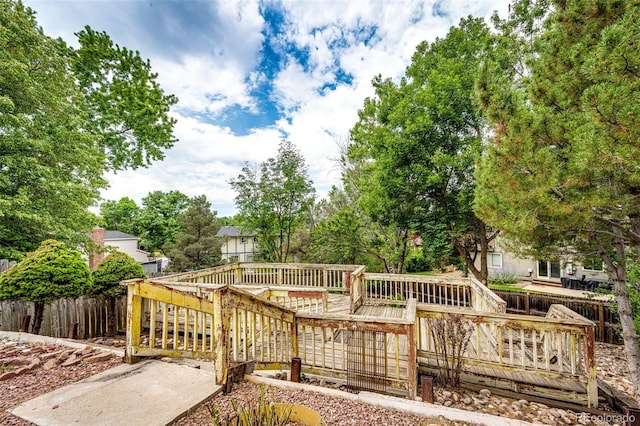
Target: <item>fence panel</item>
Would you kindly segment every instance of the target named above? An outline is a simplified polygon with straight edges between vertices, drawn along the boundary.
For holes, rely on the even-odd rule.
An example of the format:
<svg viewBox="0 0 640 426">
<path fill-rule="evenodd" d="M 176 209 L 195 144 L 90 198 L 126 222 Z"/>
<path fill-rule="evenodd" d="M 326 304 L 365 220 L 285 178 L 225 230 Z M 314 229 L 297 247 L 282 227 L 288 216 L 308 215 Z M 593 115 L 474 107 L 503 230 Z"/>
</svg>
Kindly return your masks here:
<svg viewBox="0 0 640 426">
<path fill-rule="evenodd" d="M 105 336 L 107 332 L 108 312 L 108 304 L 106 300 L 101 298 L 82 297 L 75 299 L 60 299 L 44 306 L 43 318 L 40 330 L 41 335 L 60 338 L 67 338 L 71 324 L 78 323 L 77 337 L 84 339 Z M 22 324 L 23 316 L 30 315 L 32 325 L 34 317 L 34 303 L 16 300 L 5 300 L 0 302 L 0 331 L 20 331 Z M 126 296 L 116 298 L 115 324 L 116 332 L 123 332 L 126 328 Z M 28 330 L 22 330 L 30 333 L 31 325 Z"/>
<path fill-rule="evenodd" d="M 595 326 L 595 337 L 597 341 L 616 344 L 622 344 L 621 328 L 618 316 L 613 310 L 609 302 L 601 300 L 592 300 L 584 298 L 579 299 L 558 295 L 550 295 L 526 292 L 494 291 L 497 294 L 507 303 L 507 313 L 541 316 L 545 316 L 552 305 L 557 304 L 563 305 L 589 320 L 594 322 Z"/>
</svg>

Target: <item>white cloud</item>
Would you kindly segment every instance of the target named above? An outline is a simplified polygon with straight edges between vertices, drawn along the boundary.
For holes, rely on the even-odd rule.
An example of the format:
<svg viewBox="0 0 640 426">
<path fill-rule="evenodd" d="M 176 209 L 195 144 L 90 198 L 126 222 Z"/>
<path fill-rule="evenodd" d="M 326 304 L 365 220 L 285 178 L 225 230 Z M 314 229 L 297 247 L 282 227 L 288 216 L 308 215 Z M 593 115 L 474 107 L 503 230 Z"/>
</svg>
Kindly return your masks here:
<svg viewBox="0 0 640 426">
<path fill-rule="evenodd" d="M 264 74 L 257 69 L 265 36 L 260 2 L 248 0 L 208 2 L 122 1 L 115 6 L 110 1 L 52 0 L 32 0 L 27 3 L 38 12 L 37 18 L 47 34 L 62 37 L 73 44 L 73 33 L 89 23 L 94 29 L 107 31 L 117 43 L 140 51 L 143 57 L 148 57 L 165 92 L 177 95 L 180 101 L 172 113 L 177 119 L 175 133 L 179 141 L 166 155 L 166 159 L 144 169 L 108 175 L 111 187 L 102 194 L 106 199 L 132 198 L 138 202 L 152 190 L 178 190 L 190 196 L 205 194 L 222 216 L 234 213 L 233 192 L 227 182 L 239 174 L 245 161 L 255 164 L 275 155 L 283 134 L 298 146 L 305 157 L 319 194 L 323 197 L 332 184 L 339 184 L 340 176 L 331 160 L 339 154 L 335 139 L 347 136 L 366 97 L 375 94 L 370 83 L 375 74 L 397 79 L 403 74 L 418 43 L 444 36 L 450 27 L 469 14 L 487 17 L 497 8 L 504 17 L 509 0 L 431 0 L 285 1 L 286 25 L 275 44 L 281 47 L 294 45 L 309 53 L 308 70 L 290 56 L 272 82 L 272 105 L 285 114 L 277 122 L 256 128 L 242 136 L 219 124 L 231 107 L 259 113 L 266 101 L 256 99 L 253 90 L 266 82 Z M 351 77 L 349 86 L 335 80 L 339 68 Z"/>
</svg>

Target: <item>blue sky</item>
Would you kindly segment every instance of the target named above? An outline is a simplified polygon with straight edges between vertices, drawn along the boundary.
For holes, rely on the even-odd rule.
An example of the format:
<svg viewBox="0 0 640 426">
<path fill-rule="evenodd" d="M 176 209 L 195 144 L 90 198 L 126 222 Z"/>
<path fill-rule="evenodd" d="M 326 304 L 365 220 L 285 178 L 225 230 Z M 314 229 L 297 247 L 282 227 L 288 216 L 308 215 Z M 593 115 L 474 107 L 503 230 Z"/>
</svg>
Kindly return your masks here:
<svg viewBox="0 0 640 426">
<path fill-rule="evenodd" d="M 138 202 L 152 190 L 178 190 L 190 196 L 205 194 L 220 217 L 235 214 L 234 194 L 228 182 L 239 174 L 244 163 L 257 164 L 275 155 L 280 140 L 285 138 L 296 144 L 305 158 L 318 196 L 324 197 L 332 185 L 340 185 L 340 174 L 332 159 L 338 155 L 338 141 L 347 137 L 357 118 L 357 112 L 366 97 L 374 95 L 370 80 L 377 74 L 396 79 L 403 74 L 418 43 L 441 37 L 465 15 L 489 17 L 495 9 L 504 17 L 508 6 L 507 0 L 446 0 L 428 1 L 372 0 L 300 0 L 281 2 L 237 0 L 210 1 L 150 0 L 27 0 L 26 4 L 36 11 L 38 21 L 47 35 L 62 38 L 75 45 L 74 33 L 89 25 L 95 30 L 107 32 L 117 44 L 136 50 L 149 59 L 163 89 L 180 98 L 170 114 L 177 119 L 175 134 L 179 141 L 166 155 L 166 159 L 147 168 L 107 175 L 111 187 L 102 194 L 104 199 L 116 200 L 126 196 Z"/>
</svg>

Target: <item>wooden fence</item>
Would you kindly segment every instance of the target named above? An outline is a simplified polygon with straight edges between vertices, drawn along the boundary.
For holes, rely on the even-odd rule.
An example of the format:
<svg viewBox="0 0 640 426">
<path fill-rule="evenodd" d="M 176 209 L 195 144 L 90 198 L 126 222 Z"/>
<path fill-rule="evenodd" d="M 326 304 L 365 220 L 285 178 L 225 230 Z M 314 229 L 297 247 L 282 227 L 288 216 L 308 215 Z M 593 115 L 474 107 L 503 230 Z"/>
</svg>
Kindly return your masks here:
<svg viewBox="0 0 640 426">
<path fill-rule="evenodd" d="M 99 298 L 82 297 L 75 299 L 60 299 L 45 305 L 42 323 L 39 334 L 53 337 L 64 338 L 68 337 L 70 327 L 73 323 L 78 323 L 76 336 L 83 339 L 103 336 L 107 334 L 108 314 L 108 305 L 105 299 Z M 0 301 L 0 331 L 21 331 L 23 317 L 29 315 L 32 323 L 34 316 L 34 303 L 15 300 Z M 126 328 L 126 296 L 117 299 L 115 316 L 116 324 L 116 331 L 124 332 Z"/>
<path fill-rule="evenodd" d="M 493 290 L 496 294 L 506 301 L 508 313 L 541 316 L 545 316 L 549 309 L 552 305 L 559 304 L 567 307 L 573 311 L 595 323 L 595 337 L 596 341 L 617 344 L 622 344 L 621 329 L 619 319 L 616 313 L 612 311 L 610 302 L 599 300 L 592 300 L 583 298 L 577 299 L 566 296 L 552 295 L 524 292 L 499 291 Z"/>
</svg>

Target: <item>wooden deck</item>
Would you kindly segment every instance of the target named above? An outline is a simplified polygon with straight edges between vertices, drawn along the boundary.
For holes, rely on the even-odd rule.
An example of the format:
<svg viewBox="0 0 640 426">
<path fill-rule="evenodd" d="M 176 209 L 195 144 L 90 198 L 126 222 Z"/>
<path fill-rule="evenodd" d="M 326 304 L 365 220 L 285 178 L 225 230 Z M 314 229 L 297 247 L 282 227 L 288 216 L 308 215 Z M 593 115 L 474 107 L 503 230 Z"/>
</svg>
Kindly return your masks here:
<svg viewBox="0 0 640 426">
<path fill-rule="evenodd" d="M 412 398 L 417 394 L 417 373 L 438 374 L 443 354 L 452 354 L 450 333 L 453 327 L 462 327 L 471 337 L 462 357 L 465 368 L 462 381 L 507 389 L 517 388 L 522 394 L 539 395 L 595 407 L 598 398 L 593 347 L 594 324 L 573 312 L 555 309 L 547 318 L 505 314 L 505 303 L 483 285 L 471 279 L 450 280 L 434 277 L 368 274 L 363 266 L 304 265 L 242 263 L 157 280 L 134 281 L 128 282 L 127 353 L 131 361 L 141 356 L 205 357 L 214 361 L 217 380 L 224 381 L 227 369 L 235 364 L 254 360 L 257 368 L 286 368 L 293 357 L 301 357 L 303 372 L 346 381 L 347 385 L 376 391 L 404 393 Z M 151 329 L 148 344 L 140 339 L 141 329 L 155 323 Z M 170 341 L 176 335 L 181 341 Z"/>
</svg>

